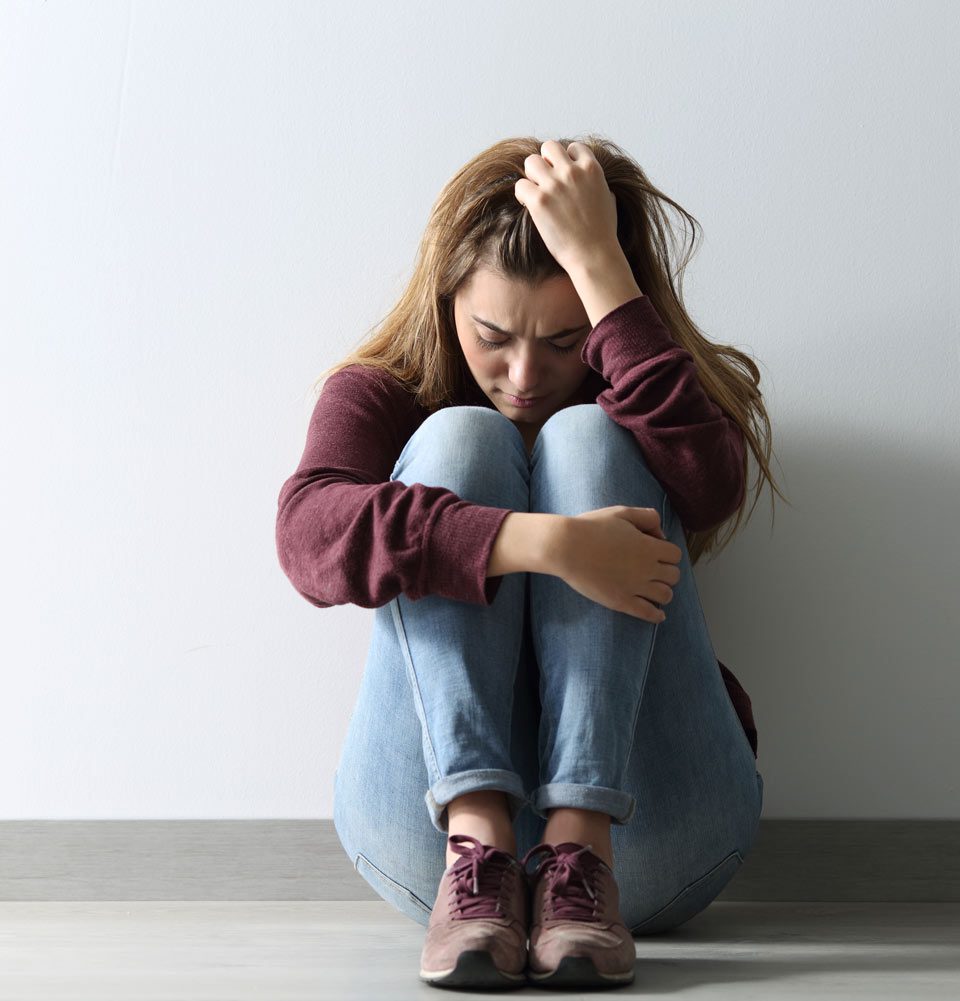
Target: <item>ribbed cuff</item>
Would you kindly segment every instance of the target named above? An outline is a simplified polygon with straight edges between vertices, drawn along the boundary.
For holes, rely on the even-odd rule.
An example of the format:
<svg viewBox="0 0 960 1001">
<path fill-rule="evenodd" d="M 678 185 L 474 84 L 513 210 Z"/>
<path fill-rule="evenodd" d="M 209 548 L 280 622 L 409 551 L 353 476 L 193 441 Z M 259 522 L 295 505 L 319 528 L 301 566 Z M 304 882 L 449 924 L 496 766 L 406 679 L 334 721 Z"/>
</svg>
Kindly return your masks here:
<svg viewBox="0 0 960 1001">
<path fill-rule="evenodd" d="M 438 595 L 455 600 L 488 606 L 494 602 L 503 576 L 487 578 L 487 569 L 494 544 L 503 522 L 512 509 L 479 505 L 464 500 L 442 508 L 427 530 L 420 580 L 421 593 Z"/>
<path fill-rule="evenodd" d="M 622 304 L 603 317 L 589 333 L 581 352 L 581 360 L 610 379 L 616 361 L 628 359 L 631 366 L 662 353 L 666 349 L 679 346 L 658 314 L 650 298 L 644 295 Z"/>
</svg>

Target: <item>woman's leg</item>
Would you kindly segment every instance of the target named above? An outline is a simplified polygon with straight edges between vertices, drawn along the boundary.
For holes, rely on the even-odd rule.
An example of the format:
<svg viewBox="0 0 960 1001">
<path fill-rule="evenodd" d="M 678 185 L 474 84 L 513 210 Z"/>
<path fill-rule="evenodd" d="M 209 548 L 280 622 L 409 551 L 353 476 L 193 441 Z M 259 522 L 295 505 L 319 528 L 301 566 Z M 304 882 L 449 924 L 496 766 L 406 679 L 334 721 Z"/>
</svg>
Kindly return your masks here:
<svg viewBox="0 0 960 1001">
<path fill-rule="evenodd" d="M 401 594 L 394 605 L 394 620 L 421 725 L 423 754 L 431 782 L 424 796 L 432 823 L 438 831 L 449 832 L 446 804 L 458 796 L 482 790 L 499 790 L 507 794 L 511 821 L 526 804 L 526 791 L 509 755 L 514 688 L 523 635 L 523 578 L 505 574 L 493 605 L 485 606 L 429 595 L 414 602 Z M 529 466 L 518 430 L 499 413 L 480 407 L 453 407 L 431 414 L 407 443 L 391 476 L 404 482 L 447 487 L 464 500 L 478 504 L 526 511 L 529 504 Z"/>
<path fill-rule="evenodd" d="M 536 718 L 539 710 L 535 675 L 530 675 L 530 636 L 525 624 L 528 574 L 505 574 L 493 605 L 486 607 L 429 596 L 414 602 L 402 595 L 376 610 L 369 654 L 335 778 L 335 825 L 342 844 L 357 868 L 378 893 L 404 913 L 426 926 L 444 867 L 448 802 L 473 791 L 496 789 L 506 794 L 519 844 L 535 844 L 543 824 L 529 809 L 520 813 L 528 790 L 537 783 Z M 505 417 L 486 408 L 460 407 L 437 411 L 419 427 L 397 460 L 391 479 L 445 486 L 471 502 L 526 511 L 529 503 L 529 460 L 519 431 Z"/>
<path fill-rule="evenodd" d="M 655 508 L 665 536 L 682 549 L 681 576 L 660 625 L 611 610 L 584 597 L 555 575 L 530 574 L 532 630 L 543 708 L 539 736 L 541 783 L 530 795 L 531 808 L 544 819 L 558 806 L 596 811 L 612 818 L 610 833 L 624 921 L 636 935 L 674 927 L 708 905 L 733 876 L 752 845 L 759 820 L 762 785 L 753 754 L 725 688 L 705 622 L 682 529 L 663 488 L 650 471 L 635 439 L 594 403 L 559 410 L 542 427 L 531 455 L 530 510 L 573 515 L 615 504 Z"/>
<path fill-rule="evenodd" d="M 420 726 L 393 622 L 393 601 L 374 610 L 374 622 L 365 666 L 334 777 L 334 823 L 340 842 L 358 872 L 384 900 L 426 927 L 443 868 L 444 836 L 433 827 L 423 806 L 423 790 L 428 782 L 421 749 Z"/>
</svg>

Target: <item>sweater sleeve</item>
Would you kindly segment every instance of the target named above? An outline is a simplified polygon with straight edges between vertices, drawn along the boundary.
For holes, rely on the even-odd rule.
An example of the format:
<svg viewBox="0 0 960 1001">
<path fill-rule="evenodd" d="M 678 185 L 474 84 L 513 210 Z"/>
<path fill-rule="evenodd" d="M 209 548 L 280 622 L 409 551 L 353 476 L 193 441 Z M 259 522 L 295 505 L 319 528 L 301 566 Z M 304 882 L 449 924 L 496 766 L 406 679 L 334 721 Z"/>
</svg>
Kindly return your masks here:
<svg viewBox="0 0 960 1001">
<path fill-rule="evenodd" d="M 305 448 L 298 466 L 279 491 L 275 542 L 281 567 L 297 591 L 317 608 L 349 603 L 370 608 L 383 606 L 402 592 L 413 601 L 430 594 L 490 606 L 498 591 L 503 576 L 487 578 L 486 571 L 495 539 L 510 509 L 483 506 L 464 501 L 448 488 L 390 480 L 402 447 L 418 425 L 411 395 L 389 375 L 364 366 L 350 366 L 333 373 L 325 383 L 310 420 Z"/>
<path fill-rule="evenodd" d="M 622 304 L 603 317 L 591 330 L 581 351 L 581 358 L 611 384 L 595 400 L 612 419 L 633 433 L 651 471 L 657 476 L 685 528 L 696 532 L 709 529 L 730 517 L 743 502 L 745 487 L 743 435 L 738 425 L 707 396 L 699 381 L 693 356 L 676 343 L 646 294 Z"/>
</svg>

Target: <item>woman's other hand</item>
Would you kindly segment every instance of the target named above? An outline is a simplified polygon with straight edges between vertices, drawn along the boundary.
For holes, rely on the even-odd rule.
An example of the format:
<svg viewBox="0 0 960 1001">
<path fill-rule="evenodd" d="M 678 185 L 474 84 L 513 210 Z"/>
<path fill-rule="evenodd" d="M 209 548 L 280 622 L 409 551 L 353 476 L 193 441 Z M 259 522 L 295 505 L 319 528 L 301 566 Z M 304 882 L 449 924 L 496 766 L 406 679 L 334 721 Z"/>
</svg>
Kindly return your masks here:
<svg viewBox="0 0 960 1001">
<path fill-rule="evenodd" d="M 609 608 L 655 623 L 665 620 L 665 614 L 656 604 L 667 605 L 673 598 L 672 588 L 680 579 L 681 548 L 665 539 L 656 509 L 615 505 L 570 517 L 558 553 L 555 573 L 579 593 Z"/>
</svg>

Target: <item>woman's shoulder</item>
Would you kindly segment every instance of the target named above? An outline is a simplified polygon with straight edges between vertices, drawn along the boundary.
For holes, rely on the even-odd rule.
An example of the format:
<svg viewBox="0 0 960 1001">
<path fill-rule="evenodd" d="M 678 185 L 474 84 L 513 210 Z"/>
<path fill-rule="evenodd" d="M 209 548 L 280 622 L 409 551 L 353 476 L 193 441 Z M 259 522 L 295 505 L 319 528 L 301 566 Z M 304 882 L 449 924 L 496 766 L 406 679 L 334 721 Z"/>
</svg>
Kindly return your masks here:
<svg viewBox="0 0 960 1001">
<path fill-rule="evenodd" d="M 337 370 L 327 377 L 316 401 L 315 414 L 320 419 L 332 419 L 342 423 L 348 420 L 351 424 L 388 429 L 393 433 L 407 436 L 423 421 L 425 414 L 414 393 L 389 371 L 375 366 L 353 363 Z"/>
<path fill-rule="evenodd" d="M 388 406 L 399 407 L 405 410 L 417 410 L 417 402 L 415 393 L 390 372 L 380 367 L 356 363 L 352 363 L 335 371 L 326 380 L 321 391 L 321 396 L 329 393 L 328 400 L 345 397 L 358 398 Z"/>
<path fill-rule="evenodd" d="M 324 384 L 324 390 L 329 386 L 340 388 L 349 386 L 355 389 L 368 387 L 372 390 L 386 390 L 393 393 L 409 393 L 400 381 L 390 372 L 378 366 L 356 363 L 352 363 L 338 369 L 327 378 Z"/>
</svg>

